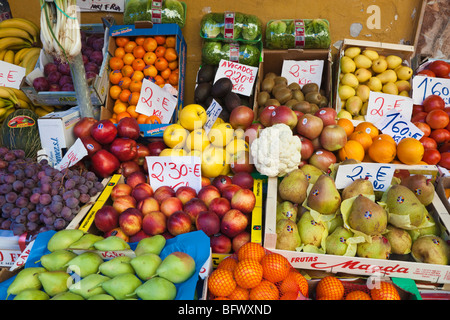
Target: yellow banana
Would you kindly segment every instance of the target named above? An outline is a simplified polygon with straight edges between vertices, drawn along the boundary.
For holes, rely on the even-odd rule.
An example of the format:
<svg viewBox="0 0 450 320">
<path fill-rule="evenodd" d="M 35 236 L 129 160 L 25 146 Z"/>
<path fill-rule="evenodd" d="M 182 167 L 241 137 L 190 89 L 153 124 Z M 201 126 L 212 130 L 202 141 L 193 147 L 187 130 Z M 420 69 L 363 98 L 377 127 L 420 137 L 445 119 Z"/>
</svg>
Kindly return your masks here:
<svg viewBox="0 0 450 320">
<path fill-rule="evenodd" d="M 48 112 L 40 107 L 37 107 L 34 112 L 40 117 L 42 117 L 48 114 L 49 113 L 51 112 Z"/>
<path fill-rule="evenodd" d="M 16 28 L 21 29 L 25 31 L 31 35 L 35 42 L 38 39 L 39 35 L 39 28 L 32 22 L 26 19 L 18 18 L 12 18 L 10 19 L 4 20 L 0 22 L 0 29 L 5 28 Z"/>
<path fill-rule="evenodd" d="M 27 47 L 31 47 L 31 43 L 28 41 L 24 39 L 15 37 L 7 37 L 3 38 L 0 38 L 0 50 L 7 49 L 16 50 L 21 49 Z M 6 21 L 8 20 L 3 20 Z"/>
<path fill-rule="evenodd" d="M 5 55 L 3 61 L 9 63 L 13 64 L 14 63 L 14 59 L 15 53 L 13 50 L 8 50 Z"/>
<path fill-rule="evenodd" d="M 40 105 L 39 107 L 43 109 L 48 112 L 54 112 L 55 109 L 54 106 Z"/>
<path fill-rule="evenodd" d="M 26 101 L 22 100 L 23 99 L 18 98 L 19 103 L 17 105 L 18 108 L 25 109 L 31 109 L 31 105 Z"/>
<path fill-rule="evenodd" d="M 28 103 L 32 103 L 30 99 L 28 97 L 22 90 L 14 88 L 8 88 L 12 90 L 17 97 L 19 99 L 27 102 Z"/>
<path fill-rule="evenodd" d="M 7 99 L 11 101 L 15 104 L 18 104 L 19 102 L 17 97 L 13 91 L 6 87 L 0 87 L 0 98 L 2 98 Z"/>
<path fill-rule="evenodd" d="M 31 49 L 27 51 L 22 58 L 22 60 L 20 64 L 21 66 L 25 67 L 25 66 L 29 61 L 30 60 L 34 58 L 35 56 L 39 56 L 40 52 L 41 49 L 36 47 L 32 47 L 34 48 L 28 48 Z"/>
<path fill-rule="evenodd" d="M 34 40 L 32 35 L 31 35 L 26 31 L 22 29 L 10 27 L 6 27 L 4 28 L 0 28 L 0 38 L 9 37 L 16 37 L 25 39 L 31 42 L 35 41 Z"/>
<path fill-rule="evenodd" d="M 33 56 L 29 59 L 28 59 L 27 63 L 22 66 L 25 68 L 26 68 L 26 75 L 27 75 L 34 70 L 37 62 L 39 58 L 39 54 Z"/>
<path fill-rule="evenodd" d="M 2 50 L 0 52 L 0 60 L 3 61 L 5 55 L 8 50 L 6 49 Z"/>
<path fill-rule="evenodd" d="M 22 60 L 24 56 L 31 48 L 24 48 L 15 53 L 14 62 L 15 65 L 19 65 Z"/>
</svg>

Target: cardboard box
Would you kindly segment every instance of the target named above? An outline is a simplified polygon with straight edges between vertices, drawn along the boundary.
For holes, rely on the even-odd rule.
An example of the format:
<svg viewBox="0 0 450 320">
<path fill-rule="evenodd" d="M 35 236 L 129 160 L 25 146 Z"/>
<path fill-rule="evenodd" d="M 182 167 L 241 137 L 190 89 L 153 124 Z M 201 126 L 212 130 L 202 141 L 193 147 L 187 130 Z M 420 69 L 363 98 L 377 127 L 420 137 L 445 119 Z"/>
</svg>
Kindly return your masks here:
<svg viewBox="0 0 450 320">
<path fill-rule="evenodd" d="M 277 238 L 276 227 L 276 215 L 278 184 L 278 178 L 269 178 L 268 183 L 264 237 L 264 247 L 269 250 L 282 254 L 288 259 L 293 267 L 308 270 L 318 270 L 335 273 L 346 273 L 364 276 L 377 275 L 382 278 L 389 277 L 408 278 L 428 282 L 440 284 L 450 283 L 450 265 L 438 265 L 415 262 L 410 255 L 406 256 L 407 260 L 394 260 L 393 254 L 389 260 L 381 259 L 372 259 L 357 257 L 352 257 L 315 253 L 310 253 L 276 249 Z M 444 228 L 442 236 L 444 240 L 448 239 L 450 224 L 449 215 L 436 192 L 433 201 L 427 208 L 434 218 L 436 222 L 441 224 Z"/>
<path fill-rule="evenodd" d="M 41 50 L 41 54 L 34 70 L 27 76 L 27 80 L 21 88 L 21 89 L 35 105 L 46 105 L 50 106 L 55 105 L 65 105 L 74 106 L 78 104 L 77 99 L 76 92 L 37 92 L 32 85 L 32 80 L 43 75 L 43 69 L 46 63 L 51 62 L 52 58 L 45 54 L 44 50 Z M 93 106 L 103 105 L 105 101 L 108 88 L 109 78 L 108 54 L 106 49 L 108 41 L 108 33 L 109 27 L 102 24 L 83 24 L 80 29 L 88 34 L 105 34 L 105 45 L 103 49 L 103 61 L 97 76 L 88 82 L 88 86 L 90 93 L 91 101 Z"/>
<path fill-rule="evenodd" d="M 147 24 L 142 22 L 134 25 L 129 25 L 115 26 L 110 29 L 108 48 L 109 56 L 113 56 L 116 48 L 115 38 L 120 36 L 133 37 L 139 36 L 174 35 L 176 36 L 176 50 L 178 54 L 179 72 L 179 81 L 177 91 L 178 91 L 177 104 L 172 118 L 169 124 L 140 124 L 141 134 L 145 137 L 162 137 L 163 135 L 164 129 L 172 123 L 176 123 L 178 120 L 178 113 L 183 108 L 184 104 L 185 71 L 186 67 L 187 49 L 186 43 L 181 30 L 177 24 Z M 104 107 L 101 108 L 101 119 L 109 119 L 113 114 L 114 101 L 109 94 L 109 82 L 108 80 L 107 93 L 107 98 Z"/>
<path fill-rule="evenodd" d="M 450 213 L 450 202 L 447 196 L 446 195 L 445 189 L 449 189 L 450 187 L 450 177 L 446 176 L 440 178 L 437 182 L 436 187 L 436 191 L 443 204 L 447 210 L 448 213 Z"/>
</svg>

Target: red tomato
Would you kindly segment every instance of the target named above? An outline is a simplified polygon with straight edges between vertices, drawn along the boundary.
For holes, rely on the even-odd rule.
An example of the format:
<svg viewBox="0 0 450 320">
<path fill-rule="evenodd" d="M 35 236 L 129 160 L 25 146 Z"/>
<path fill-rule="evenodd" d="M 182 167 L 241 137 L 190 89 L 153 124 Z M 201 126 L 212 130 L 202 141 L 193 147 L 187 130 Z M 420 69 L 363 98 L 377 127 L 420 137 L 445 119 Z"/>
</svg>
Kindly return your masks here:
<svg viewBox="0 0 450 320">
<path fill-rule="evenodd" d="M 441 153 L 441 159 L 438 164 L 439 165 L 447 169 L 450 169 L 450 152 L 443 152 L 445 153 Z"/>
<path fill-rule="evenodd" d="M 450 141 L 450 131 L 449 131 L 446 129 L 436 129 L 432 131 L 429 137 L 435 140 L 437 144 L 445 143 L 446 142 Z"/>
<path fill-rule="evenodd" d="M 439 148 L 438 150 L 442 153 L 446 152 L 450 152 L 450 142 L 445 142 L 447 143 L 442 144 Z"/>
<path fill-rule="evenodd" d="M 428 125 L 429 125 L 431 129 L 439 129 L 444 128 L 448 125 L 450 120 L 449 116 L 444 110 L 438 109 L 434 109 L 429 112 L 425 120 Z"/>
<path fill-rule="evenodd" d="M 445 107 L 445 103 L 443 99 L 440 96 L 436 95 L 430 95 L 423 100 L 422 104 L 424 107 L 424 111 L 426 112 L 430 112 L 431 110 L 438 109 L 442 109 L 442 111 Z"/>
<path fill-rule="evenodd" d="M 431 128 L 430 127 L 427 123 L 423 122 L 414 122 L 413 124 L 424 133 L 424 136 L 427 137 L 429 136 L 431 132 Z"/>
<path fill-rule="evenodd" d="M 420 112 L 424 112 L 424 107 L 421 105 L 415 105 L 417 104 L 413 105 L 412 114 L 413 116 L 418 113 Z"/>
<path fill-rule="evenodd" d="M 432 71 L 437 77 L 441 77 L 448 76 L 450 72 L 450 64 L 447 63 L 447 62 L 440 60 L 436 60 L 432 62 L 427 66 L 427 69 Z"/>
<path fill-rule="evenodd" d="M 437 144 L 435 140 L 429 137 L 425 136 L 423 136 L 419 141 L 421 142 L 424 147 L 425 151 L 427 149 L 437 149 Z"/>
<path fill-rule="evenodd" d="M 423 111 L 421 112 L 419 112 L 412 116 L 411 121 L 413 123 L 418 122 L 422 122 L 424 123 L 428 113 Z"/>
<path fill-rule="evenodd" d="M 425 76 L 434 77 L 436 76 L 434 72 L 430 70 L 426 69 L 425 69 L 421 71 L 416 74 L 416 75 Z"/>
<path fill-rule="evenodd" d="M 438 164 L 441 159 L 441 153 L 436 149 L 426 149 L 422 158 L 422 161 L 426 162 L 429 165 L 434 165 Z"/>
</svg>

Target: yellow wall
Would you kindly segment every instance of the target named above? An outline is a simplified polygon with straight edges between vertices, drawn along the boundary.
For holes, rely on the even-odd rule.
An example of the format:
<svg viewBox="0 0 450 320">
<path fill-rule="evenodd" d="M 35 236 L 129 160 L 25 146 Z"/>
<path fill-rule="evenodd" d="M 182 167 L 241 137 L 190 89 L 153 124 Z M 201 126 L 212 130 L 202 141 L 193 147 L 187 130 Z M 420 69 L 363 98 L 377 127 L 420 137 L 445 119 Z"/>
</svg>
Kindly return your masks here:
<svg viewBox="0 0 450 320">
<path fill-rule="evenodd" d="M 216 0 L 183 0 L 187 5 L 187 22 L 184 28 L 183 33 L 187 43 L 187 59 L 185 104 L 193 103 L 193 99 L 196 73 L 201 62 L 201 49 L 202 43 L 199 33 L 199 24 L 202 16 L 209 12 L 237 11 L 257 15 L 265 24 L 272 19 L 293 19 L 322 18 L 330 21 L 332 44 L 338 46 L 338 42 L 345 38 L 405 44 L 415 44 L 416 32 L 424 0 L 366 0 L 362 1 L 352 0 L 341 1 L 331 0 L 287 0 L 283 1 L 267 0 L 236 0 L 232 1 Z M 27 18 L 39 24 L 40 9 L 38 0 L 9 0 L 13 16 Z M 82 13 L 81 18 L 81 23 L 100 23 L 100 18 L 107 13 Z M 110 14 L 115 18 L 118 24 L 123 24 L 122 14 Z M 358 30 L 358 25 L 362 30 L 354 35 L 351 31 L 352 27 Z M 334 53 L 337 47 L 332 47 Z"/>
</svg>

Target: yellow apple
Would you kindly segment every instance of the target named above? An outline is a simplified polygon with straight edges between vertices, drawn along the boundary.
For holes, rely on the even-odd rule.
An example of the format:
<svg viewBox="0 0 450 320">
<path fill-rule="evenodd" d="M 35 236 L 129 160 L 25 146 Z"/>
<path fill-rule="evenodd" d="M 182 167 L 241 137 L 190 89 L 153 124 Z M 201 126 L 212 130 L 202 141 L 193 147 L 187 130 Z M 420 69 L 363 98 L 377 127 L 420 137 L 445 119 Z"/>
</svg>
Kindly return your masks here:
<svg viewBox="0 0 450 320">
<path fill-rule="evenodd" d="M 239 151 L 249 151 L 249 146 L 247 142 L 243 139 L 240 139 L 235 137 L 232 141 L 228 143 L 226 147 L 225 147 L 228 154 L 233 155 L 237 153 Z"/>
<path fill-rule="evenodd" d="M 201 167 L 202 175 L 209 178 L 213 178 L 218 176 L 224 170 L 225 164 L 224 156 L 225 150 L 221 147 L 216 147 L 212 145 L 208 145 L 202 153 L 202 160 Z"/>
<path fill-rule="evenodd" d="M 231 171 L 231 163 L 232 157 L 225 149 L 223 154 L 224 156 L 224 160 L 225 164 L 222 171 L 221 171 L 220 175 L 229 175 Z"/>
<path fill-rule="evenodd" d="M 204 129 L 194 129 L 188 136 L 186 140 L 186 146 L 187 150 L 198 150 L 203 151 L 210 143 L 210 142 L 206 133 Z"/>
<path fill-rule="evenodd" d="M 167 156 L 171 157 L 178 156 L 186 156 L 187 154 L 185 150 L 183 149 L 178 149 L 164 148 L 159 155 L 160 156 Z"/>
<path fill-rule="evenodd" d="M 233 139 L 234 135 L 234 130 L 232 126 L 228 123 L 225 122 L 225 123 L 218 124 L 218 125 L 210 129 L 208 136 L 209 140 L 213 146 L 218 147 L 224 147 Z"/>
<path fill-rule="evenodd" d="M 196 104 L 189 104 L 183 108 L 180 112 L 179 117 L 181 125 L 188 130 L 191 131 L 195 129 L 202 128 L 204 124 L 205 124 L 207 120 L 207 116 L 206 111 L 202 105 Z"/>
<path fill-rule="evenodd" d="M 166 145 L 170 148 L 183 148 L 185 144 L 186 139 L 189 133 L 189 131 L 179 124 L 172 124 L 165 128 L 163 135 L 163 140 Z"/>
</svg>

